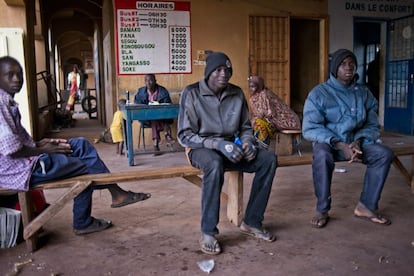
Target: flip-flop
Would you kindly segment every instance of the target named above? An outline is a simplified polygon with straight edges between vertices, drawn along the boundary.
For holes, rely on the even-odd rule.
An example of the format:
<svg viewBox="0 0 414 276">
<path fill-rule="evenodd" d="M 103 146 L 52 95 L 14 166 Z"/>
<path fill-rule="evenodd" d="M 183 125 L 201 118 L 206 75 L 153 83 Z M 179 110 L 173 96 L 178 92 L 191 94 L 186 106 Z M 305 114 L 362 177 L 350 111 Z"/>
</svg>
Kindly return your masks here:
<svg viewBox="0 0 414 276">
<path fill-rule="evenodd" d="M 90 225 L 87 227 L 83 229 L 74 229 L 74 233 L 77 235 L 83 235 L 102 231 L 112 226 L 112 223 L 113 222 L 102 219 L 97 219 L 92 217 L 92 221 Z"/>
<path fill-rule="evenodd" d="M 111 208 L 117 208 L 125 206 L 131 204 L 141 201 L 145 200 L 151 197 L 151 194 L 149 193 L 135 193 L 131 191 L 128 191 L 128 193 L 127 197 L 123 202 L 115 204 L 111 204 Z"/>
<path fill-rule="evenodd" d="M 315 228 L 322 228 L 326 226 L 329 221 L 330 217 L 329 217 L 328 213 L 318 213 L 312 218 L 311 223 L 311 225 Z"/>
<path fill-rule="evenodd" d="M 244 234 L 255 237 L 255 238 L 269 242 L 272 242 L 276 240 L 277 239 L 275 235 L 272 234 L 266 230 L 262 228 L 263 229 L 260 229 L 249 226 L 243 222 L 242 223 L 240 226 L 240 231 Z"/>
<path fill-rule="evenodd" d="M 392 221 L 386 218 L 381 215 L 377 214 L 374 214 L 370 216 L 359 216 L 361 215 L 354 214 L 355 217 L 361 219 L 369 221 L 375 224 L 377 224 L 386 226 L 391 225 Z"/>
<path fill-rule="evenodd" d="M 358 202 L 358 203 L 354 211 L 354 216 L 357 218 L 369 221 L 373 223 L 386 226 L 391 225 L 391 220 L 388 219 L 379 214 L 376 213 L 376 212 L 369 209 L 361 202 Z M 364 216 L 363 213 L 367 213 Z"/>
<path fill-rule="evenodd" d="M 211 239 L 207 239 L 202 237 L 199 241 L 201 251 L 206 254 L 211 255 L 216 255 L 220 254 L 222 250 L 221 249 L 220 245 L 217 240 L 213 237 Z"/>
</svg>

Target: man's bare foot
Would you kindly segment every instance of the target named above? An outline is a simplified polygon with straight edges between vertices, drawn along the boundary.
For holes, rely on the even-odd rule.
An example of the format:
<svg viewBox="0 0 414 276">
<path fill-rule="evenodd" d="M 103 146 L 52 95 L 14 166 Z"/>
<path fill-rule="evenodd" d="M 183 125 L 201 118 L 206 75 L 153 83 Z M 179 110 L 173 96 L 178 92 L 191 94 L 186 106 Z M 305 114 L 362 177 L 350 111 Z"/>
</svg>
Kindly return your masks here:
<svg viewBox="0 0 414 276">
<path fill-rule="evenodd" d="M 328 222 L 330 218 L 328 214 L 328 212 L 323 213 L 319 213 L 319 212 L 312 218 L 311 223 L 311 225 L 316 228 L 322 228 L 327 225 Z"/>
<path fill-rule="evenodd" d="M 378 214 L 374 211 L 372 211 L 366 207 L 363 203 L 359 202 L 354 210 L 354 216 L 357 218 L 363 219 L 371 222 L 376 224 L 385 225 L 390 225 L 392 222 L 388 219 L 379 214 Z"/>
</svg>

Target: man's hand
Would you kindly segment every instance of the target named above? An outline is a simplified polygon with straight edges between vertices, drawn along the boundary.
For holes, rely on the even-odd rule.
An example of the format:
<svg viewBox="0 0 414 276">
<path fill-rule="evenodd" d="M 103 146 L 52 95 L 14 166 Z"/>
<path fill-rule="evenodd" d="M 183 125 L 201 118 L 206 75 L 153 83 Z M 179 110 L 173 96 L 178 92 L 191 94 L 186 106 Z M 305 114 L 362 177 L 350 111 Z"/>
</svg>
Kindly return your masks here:
<svg viewBox="0 0 414 276">
<path fill-rule="evenodd" d="M 50 143 L 52 144 L 67 143 L 67 141 L 66 139 L 54 138 L 45 138 L 41 140 L 36 142 L 36 146 L 39 147 L 43 147 L 48 144 Z"/>
<path fill-rule="evenodd" d="M 361 155 L 362 155 L 362 151 L 360 150 L 360 146 L 358 141 L 356 141 L 350 144 L 347 144 L 343 142 L 340 142 L 336 143 L 336 148 L 340 150 L 344 153 L 345 159 L 349 161 L 349 163 L 356 162 L 362 162 Z"/>
<path fill-rule="evenodd" d="M 234 143 L 233 142 L 221 140 L 217 144 L 216 149 L 220 151 L 223 155 L 232 162 L 234 163 L 238 163 L 243 157 L 243 152 L 241 148 Z"/>
<path fill-rule="evenodd" d="M 360 143 L 358 139 L 357 141 L 352 142 L 349 146 L 352 151 L 352 156 L 350 162 L 362 162 L 362 151 L 360 147 Z"/>
<path fill-rule="evenodd" d="M 54 139 L 46 138 L 36 142 L 36 146 L 41 149 L 45 151 L 43 152 L 50 153 L 57 153 L 68 154 L 72 153 L 72 150 L 70 145 L 67 141 L 66 139 L 60 139 L 58 138 Z"/>
<path fill-rule="evenodd" d="M 255 158 L 257 154 L 257 150 L 255 146 L 250 142 L 245 142 L 247 143 L 243 143 L 242 147 L 244 155 L 244 157 L 248 162 L 254 159 L 256 159 Z"/>
</svg>

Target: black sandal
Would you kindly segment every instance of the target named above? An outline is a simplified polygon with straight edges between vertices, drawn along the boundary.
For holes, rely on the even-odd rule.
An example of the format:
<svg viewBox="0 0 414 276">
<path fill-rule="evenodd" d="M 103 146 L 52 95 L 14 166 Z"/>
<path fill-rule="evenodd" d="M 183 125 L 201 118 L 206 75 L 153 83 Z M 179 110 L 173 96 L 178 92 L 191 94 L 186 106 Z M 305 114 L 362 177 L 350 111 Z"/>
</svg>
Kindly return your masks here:
<svg viewBox="0 0 414 276">
<path fill-rule="evenodd" d="M 92 217 L 92 221 L 90 225 L 89 223 L 89 226 L 83 229 L 74 229 L 75 234 L 78 235 L 83 235 L 102 231 L 112 226 L 112 223 L 113 222 L 102 219 L 97 219 Z"/>
<path fill-rule="evenodd" d="M 152 194 L 148 193 L 135 193 L 129 190 L 127 196 L 125 200 L 119 203 L 114 204 L 111 204 L 111 208 L 117 208 L 132 204 L 141 201 L 143 201 L 150 198 Z"/>
</svg>

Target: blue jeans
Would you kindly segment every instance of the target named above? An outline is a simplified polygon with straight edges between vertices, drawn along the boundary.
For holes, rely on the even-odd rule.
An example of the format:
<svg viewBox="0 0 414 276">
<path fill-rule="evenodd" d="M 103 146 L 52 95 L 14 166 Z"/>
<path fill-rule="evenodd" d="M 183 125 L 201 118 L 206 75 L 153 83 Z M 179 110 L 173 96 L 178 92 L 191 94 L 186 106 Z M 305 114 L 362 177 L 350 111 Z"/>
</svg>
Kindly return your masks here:
<svg viewBox="0 0 414 276">
<path fill-rule="evenodd" d="M 71 146 L 73 153 L 69 155 L 61 154 L 42 154 L 33 171 L 30 180 L 30 186 L 33 186 L 50 181 L 73 177 L 79 175 L 88 174 L 107 173 L 109 170 L 100 158 L 93 145 L 83 138 L 75 138 L 68 141 Z M 73 227 L 76 229 L 82 229 L 87 227 L 92 221 L 91 213 L 92 201 L 92 193 L 94 189 L 104 189 L 109 187 L 109 185 L 94 187 L 90 186 L 87 188 L 74 199 L 73 212 Z M 41 163 L 45 166 L 42 168 Z"/>
<path fill-rule="evenodd" d="M 277 159 L 274 153 L 264 150 L 258 150 L 257 157 L 253 160 L 249 162 L 243 160 L 236 164 L 233 163 L 220 153 L 215 150 L 204 148 L 199 148 L 190 150 L 189 157 L 190 161 L 193 166 L 202 170 L 204 174 L 202 182 L 201 219 L 201 232 L 210 235 L 215 235 L 219 233 L 217 226 L 219 221 L 220 201 L 220 195 L 224 180 L 225 169 L 251 173 L 255 173 L 249 198 L 244 217 L 244 222 L 248 225 L 254 227 L 261 228 L 265 210 L 266 209 L 277 165 Z"/>
<path fill-rule="evenodd" d="M 360 202 L 364 204 L 367 208 L 373 211 L 377 210 L 383 187 L 386 179 L 394 156 L 392 150 L 384 145 L 375 143 L 362 146 L 361 150 L 363 151 L 362 162 L 367 166 L 364 179 L 363 189 L 360 195 Z M 335 165 L 334 161 L 343 161 L 343 155 L 341 151 L 336 150 L 326 143 L 319 143 L 315 142 L 313 145 L 313 160 L 312 164 L 313 176 L 314 190 L 317 200 L 316 210 L 321 213 L 329 212 L 331 206 L 331 186 L 332 176 Z"/>
</svg>

